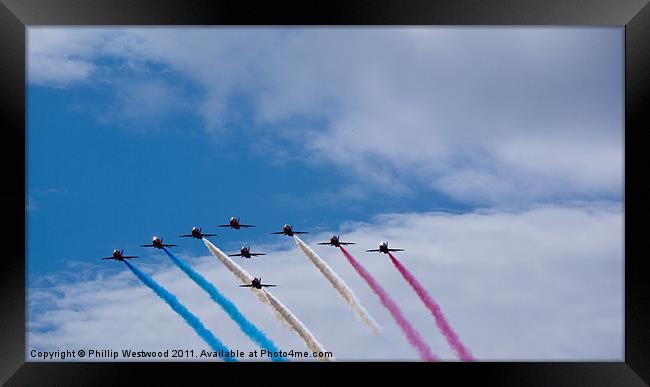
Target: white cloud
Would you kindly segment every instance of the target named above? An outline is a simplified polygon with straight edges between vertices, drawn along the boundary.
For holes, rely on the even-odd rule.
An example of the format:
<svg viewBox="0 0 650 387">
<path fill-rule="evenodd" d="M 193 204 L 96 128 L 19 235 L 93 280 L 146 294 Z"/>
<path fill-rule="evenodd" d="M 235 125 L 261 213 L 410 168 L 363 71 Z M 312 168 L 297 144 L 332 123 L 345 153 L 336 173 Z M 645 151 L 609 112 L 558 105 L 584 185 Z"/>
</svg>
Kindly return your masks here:
<svg viewBox="0 0 650 387">
<path fill-rule="evenodd" d="M 28 28 L 27 33 L 27 49 L 28 81 L 32 83 L 64 87 L 74 82 L 86 80 L 95 72 L 97 68 L 93 61 L 101 44 L 107 33 L 92 29 L 81 29 L 76 33 L 60 28 Z"/>
<path fill-rule="evenodd" d="M 96 112 L 98 119 L 107 124 L 118 123 L 132 132 L 141 133 L 159 132 L 167 128 L 165 119 L 171 115 L 191 109 L 187 100 L 183 99 L 183 92 L 181 88 L 164 80 L 154 79 L 140 79 L 138 80 L 123 80 L 115 81 L 116 97 L 114 103 L 109 107 Z"/>
<path fill-rule="evenodd" d="M 62 188 L 46 188 L 42 189 L 30 189 L 26 198 L 25 211 L 38 211 L 41 207 L 41 199 L 45 199 L 47 196 L 61 194 L 66 192 L 66 190 Z"/>
<path fill-rule="evenodd" d="M 391 183 L 400 195 L 421 187 L 446 193 L 456 199 L 481 204 L 543 201 L 566 197 L 603 198 L 621 197 L 623 173 L 623 36 L 621 28 L 381 28 L 287 28 L 242 28 L 176 29 L 149 28 L 92 30 L 30 29 L 30 41 L 36 42 L 30 52 L 30 79 L 37 83 L 59 78 L 58 82 L 67 83 L 74 77 L 53 71 L 67 72 L 65 64 L 55 71 L 48 61 L 91 61 L 98 55 L 120 59 L 136 67 L 156 62 L 195 82 L 203 94 L 195 111 L 202 117 L 208 132 L 223 131 L 229 122 L 241 120 L 247 113 L 240 110 L 242 99 L 252 106 L 253 132 L 259 137 L 288 138 L 298 145 L 298 156 L 310 162 L 332 164 L 377 188 Z M 69 71 L 82 80 L 89 75 L 77 68 Z M 46 39 L 54 30 L 56 39 Z M 59 46 L 70 47 L 60 52 Z"/>
<path fill-rule="evenodd" d="M 29 81 L 38 84 L 42 84 L 50 83 L 63 86 L 75 81 L 84 80 L 88 78 L 95 68 L 93 64 L 87 61 L 67 58 L 54 58 L 46 56 L 41 57 L 35 56 L 29 62 L 33 64 L 30 73 L 34 75 L 29 78 Z"/>
<path fill-rule="evenodd" d="M 27 211 L 34 211 L 38 209 L 38 203 L 30 196 L 28 196 L 26 200 L 25 209 Z"/>
<path fill-rule="evenodd" d="M 569 206 L 542 206 L 524 211 L 490 209 L 464 214 L 434 213 L 385 214 L 368 223 L 347 223 L 340 230 L 343 239 L 359 243 L 348 249 L 396 299 L 405 314 L 430 345 L 434 353 L 448 360 L 456 358 L 436 328 L 434 319 L 384 255 L 363 253 L 383 239 L 407 250 L 398 256 L 431 293 L 464 343 L 479 360 L 621 360 L 623 356 L 623 216 L 620 204 L 594 203 Z M 66 277 L 54 277 L 29 289 L 28 349 L 163 349 L 167 348 L 198 349 L 206 346 L 183 321 L 118 263 L 119 271 L 92 263 L 75 267 Z M 339 360 L 392 359 L 418 359 L 417 355 L 379 301 L 334 247 L 313 247 L 348 284 L 384 330 L 384 336 L 375 339 L 289 238 L 281 245 L 254 247 L 270 253 L 261 259 L 240 261 L 247 271 L 279 286 L 272 292 L 288 306 Z M 228 347 L 244 350 L 255 349 L 250 340 L 240 332 L 217 305 L 159 253 L 138 258 L 136 264 L 179 297 Z M 304 349 L 298 337 L 281 326 L 258 299 L 240 287 L 234 277 L 211 256 L 188 257 L 181 248 L 178 253 L 209 279 L 282 349 Z M 322 232 L 304 240 L 313 244 L 330 236 Z"/>
</svg>

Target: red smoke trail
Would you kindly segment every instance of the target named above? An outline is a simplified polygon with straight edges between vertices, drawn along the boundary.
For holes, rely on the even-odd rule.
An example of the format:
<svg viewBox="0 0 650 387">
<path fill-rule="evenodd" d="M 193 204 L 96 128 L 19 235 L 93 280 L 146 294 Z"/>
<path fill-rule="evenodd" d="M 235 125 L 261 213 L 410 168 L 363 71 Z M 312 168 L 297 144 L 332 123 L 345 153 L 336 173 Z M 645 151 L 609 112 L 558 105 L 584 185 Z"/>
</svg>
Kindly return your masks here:
<svg viewBox="0 0 650 387">
<path fill-rule="evenodd" d="M 367 271 L 341 246 L 339 246 L 342 252 L 357 272 L 368 284 L 379 297 L 382 303 L 389 311 L 405 334 L 408 340 L 418 351 L 422 359 L 428 361 L 437 361 L 438 359 L 431 351 L 427 345 L 422 339 L 418 333 L 410 324 L 402 314 L 398 306 L 388 295 L 385 291 Z"/>
<path fill-rule="evenodd" d="M 431 297 L 422 286 L 408 270 L 389 252 L 390 259 L 402 275 L 415 291 L 428 309 L 430 310 L 434 317 L 439 328 L 447 340 L 447 341 L 462 361 L 471 361 L 475 360 L 469 351 L 461 342 L 457 335 L 450 326 L 447 321 L 439 306 Z"/>
</svg>

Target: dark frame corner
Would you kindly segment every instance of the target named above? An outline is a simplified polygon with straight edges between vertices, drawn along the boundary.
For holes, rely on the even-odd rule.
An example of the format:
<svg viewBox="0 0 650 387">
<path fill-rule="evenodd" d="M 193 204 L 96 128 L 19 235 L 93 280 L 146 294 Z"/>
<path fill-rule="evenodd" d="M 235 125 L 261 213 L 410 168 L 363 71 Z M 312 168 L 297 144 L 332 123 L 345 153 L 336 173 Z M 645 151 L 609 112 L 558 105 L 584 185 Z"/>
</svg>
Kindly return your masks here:
<svg viewBox="0 0 650 387">
<path fill-rule="evenodd" d="M 2 307 L 2 328 L 0 332 L 0 381 L 12 385 L 68 384 L 72 380 L 77 384 L 114 384 L 126 381 L 132 371 L 144 371 L 164 381 L 178 380 L 186 368 L 212 374 L 226 369 L 218 364 L 167 363 L 163 366 L 150 363 L 45 363 L 25 362 L 25 243 L 19 243 L 21 235 L 25 238 L 25 170 L 14 167 L 25 163 L 25 43 L 27 27 L 38 25 L 304 25 L 576 25 L 625 26 L 625 362 L 582 363 L 446 363 L 432 364 L 402 363 L 390 366 L 417 370 L 441 372 L 457 379 L 487 381 L 500 385 L 624 385 L 628 386 L 650 384 L 650 304 L 647 257 L 640 254 L 643 247 L 643 220 L 649 218 L 650 191 L 642 173 L 642 168 L 649 165 L 648 154 L 641 149 L 644 130 L 650 127 L 647 113 L 650 107 L 650 7 L 647 0 L 610 0 L 594 2 L 571 0 L 536 1 L 532 0 L 483 0 L 443 1 L 422 0 L 390 1 L 303 2 L 294 4 L 224 0 L 197 0 L 187 3 L 175 0 L 145 0 L 134 3 L 127 0 L 62 0 L 55 2 L 32 0 L 0 0 L 0 80 L 3 138 L 11 152 L 1 152 L 3 175 L 10 177 L 2 186 L 2 213 L 11 215 L 2 236 L 3 256 L 0 260 L 0 300 Z M 387 368 L 388 364 L 362 363 L 338 363 L 330 366 L 347 371 L 358 371 L 367 376 Z M 312 364 L 292 364 L 279 369 L 308 368 L 318 373 L 320 366 Z M 266 364 L 253 366 L 271 370 Z"/>
</svg>

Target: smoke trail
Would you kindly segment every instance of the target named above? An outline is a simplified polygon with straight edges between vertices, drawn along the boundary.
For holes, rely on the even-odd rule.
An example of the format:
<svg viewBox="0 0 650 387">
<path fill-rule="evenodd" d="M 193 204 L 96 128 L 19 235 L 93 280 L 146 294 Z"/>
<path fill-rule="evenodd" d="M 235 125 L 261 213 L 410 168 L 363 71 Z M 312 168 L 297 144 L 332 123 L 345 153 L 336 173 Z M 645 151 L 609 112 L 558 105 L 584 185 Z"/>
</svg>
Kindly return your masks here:
<svg viewBox="0 0 650 387">
<path fill-rule="evenodd" d="M 450 326 L 437 303 L 431 298 L 424 288 L 408 270 L 389 252 L 389 256 L 394 265 L 415 291 L 428 309 L 430 310 L 434 317 L 439 328 L 445 337 L 450 346 L 451 346 L 462 361 L 471 361 L 475 360 L 467 348 L 462 343 L 457 335 Z"/>
<path fill-rule="evenodd" d="M 324 261 L 308 246 L 298 237 L 294 235 L 296 243 L 306 257 L 310 259 L 313 263 L 349 305 L 357 314 L 361 319 L 375 334 L 379 334 L 379 327 L 375 321 L 360 303 L 352 291 L 338 275 L 332 270 L 328 264 Z"/>
<path fill-rule="evenodd" d="M 203 238 L 204 243 L 215 257 L 219 259 L 227 268 L 245 284 L 250 284 L 254 278 L 234 261 L 215 246 L 207 239 Z M 286 327 L 290 329 L 294 329 L 289 323 L 276 309 L 272 308 L 272 310 L 278 320 Z M 254 289 L 251 289 L 262 303 L 269 304 L 267 298 L 263 292 L 255 292 Z"/>
<path fill-rule="evenodd" d="M 165 252 L 176 265 L 198 285 L 219 305 L 226 311 L 232 320 L 236 322 L 242 331 L 263 348 L 268 350 L 273 354 L 280 352 L 271 341 L 237 309 L 235 305 L 223 295 L 219 291 L 215 286 L 189 266 L 186 262 L 176 256 L 164 247 L 163 249 Z M 272 356 L 273 361 L 287 361 L 283 357 Z"/>
<path fill-rule="evenodd" d="M 213 350 L 217 352 L 224 361 L 236 362 L 235 358 L 227 356 L 231 351 L 213 335 L 202 323 L 197 316 L 193 314 L 184 306 L 178 301 L 176 297 L 161 286 L 150 277 L 129 262 L 125 260 L 123 261 L 131 271 L 146 285 L 151 289 L 187 322 L 203 340 L 207 342 Z"/>
<path fill-rule="evenodd" d="M 267 304 L 271 306 L 286 321 L 287 321 L 292 328 L 303 340 L 309 349 L 316 353 L 323 353 L 327 351 L 324 348 L 313 335 L 291 311 L 266 289 L 261 289 L 267 298 Z M 318 360 L 325 361 L 332 361 L 336 360 L 334 356 L 328 357 L 324 357 L 320 356 Z"/>
<path fill-rule="evenodd" d="M 379 297 L 382 303 L 389 311 L 406 336 L 408 340 L 418 351 L 422 359 L 428 361 L 436 361 L 438 360 L 427 345 L 422 339 L 419 334 L 410 324 L 402 314 L 399 308 L 396 304 L 363 266 L 358 262 L 341 246 L 339 246 L 342 252 L 361 277 L 365 280 L 372 289 Z"/>
<path fill-rule="evenodd" d="M 265 288 L 261 290 L 250 288 L 258 297 L 262 302 L 270 306 L 276 316 L 284 325 L 289 327 L 301 337 L 307 347 L 314 352 L 327 352 L 324 348 L 313 335 L 295 315 L 291 311 L 269 292 Z M 249 284 L 254 280 L 252 276 L 204 237 L 203 242 L 213 255 L 218 259 L 236 276 L 245 284 Z M 328 361 L 335 360 L 334 357 L 318 357 L 322 361 Z"/>
</svg>

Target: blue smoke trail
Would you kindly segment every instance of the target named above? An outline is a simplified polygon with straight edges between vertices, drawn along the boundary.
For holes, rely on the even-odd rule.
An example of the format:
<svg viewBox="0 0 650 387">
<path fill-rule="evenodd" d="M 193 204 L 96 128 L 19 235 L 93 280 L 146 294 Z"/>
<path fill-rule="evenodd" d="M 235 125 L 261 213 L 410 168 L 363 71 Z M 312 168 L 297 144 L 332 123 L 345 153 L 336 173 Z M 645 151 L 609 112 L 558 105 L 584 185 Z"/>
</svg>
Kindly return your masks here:
<svg viewBox="0 0 650 387">
<path fill-rule="evenodd" d="M 189 310 L 178 301 L 176 297 L 161 286 L 150 277 L 127 261 L 125 259 L 124 262 L 128 267 L 140 280 L 157 294 L 161 298 L 189 324 L 196 332 L 203 339 L 210 345 L 213 350 L 217 352 L 224 361 L 236 362 L 235 358 L 228 355 L 232 352 L 212 334 L 202 323 L 197 316 L 193 315 Z"/>
<path fill-rule="evenodd" d="M 271 340 L 245 317 L 230 300 L 227 299 L 215 286 L 189 266 L 186 262 L 176 256 L 164 247 L 163 249 L 174 263 L 176 265 L 197 284 L 218 304 L 226 311 L 233 321 L 237 323 L 242 331 L 263 348 L 272 354 L 272 361 L 286 361 L 286 359 L 280 356 L 275 356 L 280 352 L 275 346 Z"/>
</svg>

